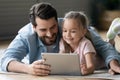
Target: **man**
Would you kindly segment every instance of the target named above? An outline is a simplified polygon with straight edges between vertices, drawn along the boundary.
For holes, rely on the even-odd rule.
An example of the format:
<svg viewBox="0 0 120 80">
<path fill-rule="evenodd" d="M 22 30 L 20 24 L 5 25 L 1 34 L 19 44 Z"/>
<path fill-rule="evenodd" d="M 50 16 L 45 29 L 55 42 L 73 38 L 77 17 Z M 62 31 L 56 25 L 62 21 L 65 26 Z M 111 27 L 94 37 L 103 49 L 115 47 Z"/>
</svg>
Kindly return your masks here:
<svg viewBox="0 0 120 80">
<path fill-rule="evenodd" d="M 2 58 L 1 61 L 1 67 L 3 71 L 17 72 L 26 73 L 34 75 L 48 75 L 50 72 L 50 68 L 49 64 L 47 65 L 44 64 L 44 60 L 41 59 L 41 53 L 44 52 L 55 52 L 55 53 L 59 51 L 59 41 L 61 37 L 60 32 L 60 27 L 58 27 L 57 14 L 56 10 L 48 3 L 39 3 L 34 5 L 33 5 L 31 9 L 30 10 L 30 22 L 32 22 L 28 24 L 19 31 L 17 36 L 15 38 L 11 43 L 5 52 L 5 54 Z M 103 57 L 106 62 L 106 65 L 110 66 L 112 72 L 115 72 L 120 73 L 120 68 L 118 64 L 119 58 L 118 60 L 117 53 L 112 46 L 108 43 L 104 42 L 96 32 L 91 28 L 89 28 L 89 31 L 91 35 L 92 39 L 91 39 L 95 47 L 97 52 Z M 59 19 L 59 23 L 61 23 L 62 19 Z M 25 64 L 26 60 L 27 57 L 28 62 L 26 63 Z M 24 58 L 25 56 L 25 60 Z"/>
<path fill-rule="evenodd" d="M 50 4 L 46 3 L 41 3 L 33 5 L 31 9 L 30 10 L 30 21 L 31 23 L 26 25 L 24 28 L 19 31 L 17 36 L 16 37 L 9 46 L 7 50 L 5 51 L 5 55 L 2 59 L 1 62 L 2 66 L 2 70 L 6 71 L 21 72 L 27 73 L 35 75 L 48 75 L 50 72 L 50 66 L 46 65 L 43 65 L 44 61 L 45 60 L 40 60 L 41 58 L 41 53 L 44 52 L 58 52 L 59 50 L 59 46 L 58 48 L 60 37 L 60 35 L 58 31 L 57 13 L 56 11 Z M 21 63 L 21 61 L 26 55 L 28 59 L 29 57 L 29 61 L 30 65 Z"/>
</svg>

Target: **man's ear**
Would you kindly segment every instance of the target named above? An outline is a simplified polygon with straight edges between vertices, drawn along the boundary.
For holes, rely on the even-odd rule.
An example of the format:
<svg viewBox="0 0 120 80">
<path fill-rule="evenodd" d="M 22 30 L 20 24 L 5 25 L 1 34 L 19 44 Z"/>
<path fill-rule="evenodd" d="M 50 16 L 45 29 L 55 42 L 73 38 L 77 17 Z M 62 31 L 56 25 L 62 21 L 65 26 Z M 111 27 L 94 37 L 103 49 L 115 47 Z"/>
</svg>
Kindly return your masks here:
<svg viewBox="0 0 120 80">
<path fill-rule="evenodd" d="M 36 26 L 33 26 L 33 29 L 36 33 Z"/>
</svg>

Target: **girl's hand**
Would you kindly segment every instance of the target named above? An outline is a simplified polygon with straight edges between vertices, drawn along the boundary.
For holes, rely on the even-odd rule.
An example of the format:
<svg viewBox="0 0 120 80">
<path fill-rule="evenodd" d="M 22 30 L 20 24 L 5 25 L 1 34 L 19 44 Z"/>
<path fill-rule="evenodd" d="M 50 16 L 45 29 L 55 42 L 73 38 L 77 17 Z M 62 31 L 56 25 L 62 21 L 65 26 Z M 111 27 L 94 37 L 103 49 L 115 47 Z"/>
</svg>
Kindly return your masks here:
<svg viewBox="0 0 120 80">
<path fill-rule="evenodd" d="M 86 64 L 81 64 L 80 66 L 82 75 L 86 75 L 88 72 Z"/>
</svg>

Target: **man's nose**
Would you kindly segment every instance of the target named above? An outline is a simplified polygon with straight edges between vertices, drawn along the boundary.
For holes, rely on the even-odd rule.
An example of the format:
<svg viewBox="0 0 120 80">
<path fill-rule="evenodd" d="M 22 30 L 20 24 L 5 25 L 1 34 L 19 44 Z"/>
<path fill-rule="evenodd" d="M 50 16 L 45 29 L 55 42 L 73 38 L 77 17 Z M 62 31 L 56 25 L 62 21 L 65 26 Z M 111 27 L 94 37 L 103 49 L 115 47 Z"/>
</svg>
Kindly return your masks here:
<svg viewBox="0 0 120 80">
<path fill-rule="evenodd" d="M 52 32 L 51 31 L 47 31 L 47 34 L 45 34 L 49 37 L 52 37 Z"/>
</svg>

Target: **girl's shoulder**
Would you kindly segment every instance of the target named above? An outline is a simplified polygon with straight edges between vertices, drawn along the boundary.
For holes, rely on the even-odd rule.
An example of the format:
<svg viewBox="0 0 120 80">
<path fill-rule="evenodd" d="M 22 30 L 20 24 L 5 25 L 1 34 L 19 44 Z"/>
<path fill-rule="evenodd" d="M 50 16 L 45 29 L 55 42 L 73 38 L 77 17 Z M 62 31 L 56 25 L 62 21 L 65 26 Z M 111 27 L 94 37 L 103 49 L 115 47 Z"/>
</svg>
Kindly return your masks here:
<svg viewBox="0 0 120 80">
<path fill-rule="evenodd" d="M 91 43 L 91 41 L 85 37 L 83 37 L 81 41 L 83 43 Z"/>
</svg>

